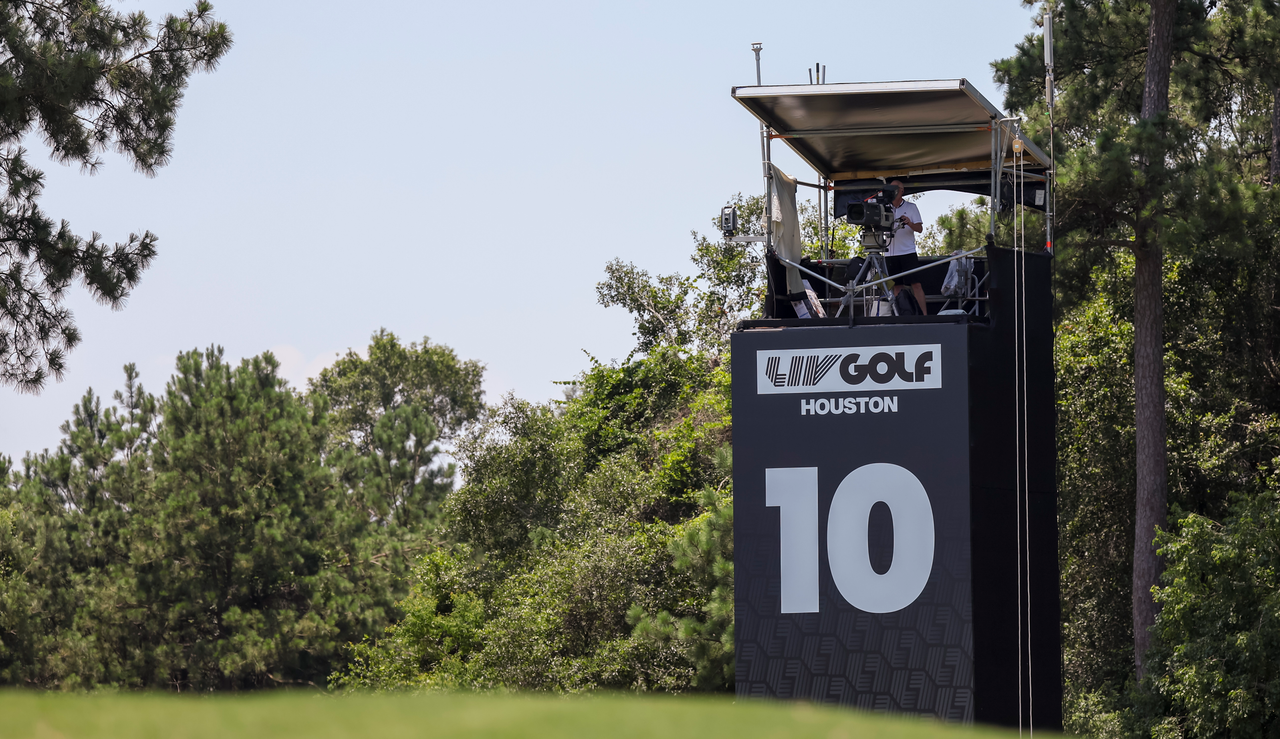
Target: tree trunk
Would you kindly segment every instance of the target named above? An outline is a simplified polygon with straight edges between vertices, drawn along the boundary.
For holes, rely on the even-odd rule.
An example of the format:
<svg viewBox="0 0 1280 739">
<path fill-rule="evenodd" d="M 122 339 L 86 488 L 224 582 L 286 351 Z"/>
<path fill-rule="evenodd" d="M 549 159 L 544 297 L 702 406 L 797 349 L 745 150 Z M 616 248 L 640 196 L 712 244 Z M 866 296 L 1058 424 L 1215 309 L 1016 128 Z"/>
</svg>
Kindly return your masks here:
<svg viewBox="0 0 1280 739">
<path fill-rule="evenodd" d="M 1137 480 L 1132 588 L 1132 607 L 1135 663 L 1139 679 L 1145 674 L 1144 658 L 1151 641 L 1150 628 L 1154 625 L 1156 610 L 1150 590 L 1157 583 L 1162 567 L 1152 542 L 1156 528 L 1165 524 L 1167 518 L 1165 393 L 1163 383 L 1163 365 L 1162 254 L 1160 246 L 1154 239 L 1140 239 L 1135 249 L 1134 308 L 1134 348 L 1136 432 L 1136 476 Z"/>
<path fill-rule="evenodd" d="M 1134 334 L 1136 461 L 1136 492 L 1132 603 L 1135 666 L 1140 680 L 1145 673 L 1145 654 L 1150 645 L 1156 610 L 1150 590 L 1159 581 L 1161 562 L 1152 543 L 1157 527 L 1164 525 L 1167 518 L 1167 471 L 1165 401 L 1163 376 L 1162 244 L 1151 220 L 1140 217 L 1135 233 Z M 1152 0 L 1148 49 L 1141 117 L 1151 121 L 1167 112 L 1176 0 Z M 1141 192 L 1141 206 L 1149 199 Z"/>
<path fill-rule="evenodd" d="M 1271 144 L 1269 184 L 1274 187 L 1280 179 L 1280 86 L 1273 88 L 1273 108 L 1271 124 Z"/>
<path fill-rule="evenodd" d="M 1176 0 L 1152 0 L 1146 68 L 1141 118 L 1146 121 L 1168 111 L 1168 93 L 1172 60 L 1172 45 L 1173 31 L 1176 12 Z"/>
</svg>

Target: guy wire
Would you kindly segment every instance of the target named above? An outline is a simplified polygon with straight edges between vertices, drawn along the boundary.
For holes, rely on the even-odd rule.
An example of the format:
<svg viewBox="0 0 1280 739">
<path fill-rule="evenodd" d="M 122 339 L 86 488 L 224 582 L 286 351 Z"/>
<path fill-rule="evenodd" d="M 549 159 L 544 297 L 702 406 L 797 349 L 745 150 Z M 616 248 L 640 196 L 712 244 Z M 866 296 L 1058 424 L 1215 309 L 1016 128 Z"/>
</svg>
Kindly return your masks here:
<svg viewBox="0 0 1280 739">
<path fill-rule="evenodd" d="M 1025 194 L 1025 152 L 1020 152 L 1018 156 L 1018 168 L 1023 182 L 1018 193 L 1023 196 L 1022 213 L 1022 243 L 1023 251 L 1021 259 L 1021 319 L 1022 417 L 1022 444 L 1023 462 L 1022 467 L 1025 478 L 1023 486 L 1024 531 L 1026 568 L 1025 573 L 1027 628 L 1026 636 L 1028 697 L 1028 723 L 1030 736 L 1034 736 L 1034 702 L 1031 622 L 1031 593 L 1030 542 L 1029 521 L 1030 517 L 1029 494 L 1029 445 L 1028 390 L 1026 280 L 1026 248 L 1025 225 L 1026 217 Z"/>
<path fill-rule="evenodd" d="M 1016 600 L 1015 609 L 1018 658 L 1017 662 L 1019 723 L 1019 736 L 1023 733 L 1024 701 L 1023 690 L 1024 686 L 1021 654 L 1023 641 L 1022 636 L 1022 580 L 1021 477 L 1021 456 L 1018 451 L 1021 417 L 1018 412 L 1018 383 L 1021 377 L 1020 370 L 1020 357 L 1017 346 L 1019 321 L 1018 302 L 1021 287 L 1017 278 L 1018 241 L 1017 216 L 1018 192 L 1015 166 L 1013 186 L 1014 192 L 1013 210 L 1014 220 L 1012 224 L 1013 257 L 1015 261 L 1014 290 L 1015 386 L 1014 390 L 1015 442 L 1015 512 Z M 1001 169 L 1003 169 L 1004 150 L 1002 146 L 999 151 Z M 1017 133 L 1012 133 L 1011 140 Z"/>
</svg>

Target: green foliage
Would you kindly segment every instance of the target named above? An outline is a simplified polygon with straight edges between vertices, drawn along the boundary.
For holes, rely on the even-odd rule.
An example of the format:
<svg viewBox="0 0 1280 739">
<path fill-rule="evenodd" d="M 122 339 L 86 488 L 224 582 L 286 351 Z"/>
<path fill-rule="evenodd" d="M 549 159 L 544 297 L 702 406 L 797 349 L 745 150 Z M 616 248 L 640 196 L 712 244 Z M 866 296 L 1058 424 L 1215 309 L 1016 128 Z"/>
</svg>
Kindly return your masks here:
<svg viewBox="0 0 1280 739">
<path fill-rule="evenodd" d="M 952 207 L 947 213 L 939 215 L 934 223 L 925 228 L 917 243 L 919 254 L 944 256 L 960 251 L 967 251 L 985 247 L 987 234 L 991 231 L 988 198 L 979 195 L 969 203 Z M 1038 248 L 1044 229 L 1043 215 L 1030 208 L 1015 206 L 997 213 L 995 224 L 995 243 L 1006 246 L 1027 244 L 1029 248 Z"/>
<path fill-rule="evenodd" d="M 1124 685 L 1132 666 L 1132 637 L 1130 613 L 1130 572 L 1132 559 L 1134 488 L 1133 454 L 1132 317 L 1114 297 L 1131 273 L 1131 260 L 1125 260 L 1122 272 L 1098 269 L 1093 286 L 1101 295 L 1070 312 L 1057 327 L 1055 362 L 1058 389 L 1059 487 L 1059 540 L 1063 629 L 1064 676 L 1068 692 L 1068 703 L 1109 687 L 1117 691 Z"/>
<path fill-rule="evenodd" d="M 1156 627 L 1160 637 L 1154 656 L 1158 672 L 1153 681 L 1153 691 L 1168 703 L 1153 721 L 1163 735 L 1195 737 L 1239 737 L 1261 739 L 1280 734 L 1280 481 L 1273 477 L 1267 481 L 1267 491 L 1241 501 L 1225 525 L 1195 514 L 1179 520 L 1178 531 L 1160 535 L 1161 553 L 1168 559 L 1164 585 L 1156 593 L 1163 607 Z"/>
<path fill-rule="evenodd" d="M 605 266 L 606 280 L 597 285 L 598 302 L 605 307 L 620 306 L 628 310 L 636 321 L 637 352 L 647 352 L 661 346 L 686 348 L 715 355 L 728 351 L 728 337 L 739 321 L 759 315 L 765 292 L 763 258 L 758 244 L 711 240 L 694 230 L 693 261 L 698 273 L 694 278 L 677 274 L 653 276 L 631 263 L 614 258 Z M 740 193 L 728 202 L 739 209 L 739 235 L 764 235 L 764 196 L 743 197 Z M 801 236 L 806 257 L 820 257 L 821 228 L 818 207 L 808 201 L 800 201 Z M 842 222 L 832 224 L 830 257 L 847 258 L 854 249 L 859 233 Z"/>
<path fill-rule="evenodd" d="M 352 665 L 334 679 L 343 687 L 383 689 L 461 687 L 577 691 L 608 687 L 638 690 L 720 689 L 732 682 L 732 514 L 727 489 L 728 375 L 715 358 L 657 346 L 646 357 L 615 366 L 596 365 L 575 382 L 573 397 L 558 405 L 537 405 L 508 398 L 456 447 L 466 482 L 445 501 L 446 534 L 455 541 L 424 558 L 414 572 L 413 595 L 400 605 L 408 615 L 377 641 L 356 645 Z M 653 624 L 680 622 L 669 634 Z"/>
<path fill-rule="evenodd" d="M 706 327 L 700 325 L 689 314 L 687 308 L 697 288 L 697 280 L 676 274 L 653 277 L 645 270 L 613 258 L 604 268 L 608 279 L 597 286 L 598 302 L 605 307 L 618 306 L 626 308 L 636 319 L 636 335 L 639 351 L 646 351 L 660 345 L 685 346 L 707 340 Z"/>
<path fill-rule="evenodd" d="M 379 632 L 400 615 L 395 603 L 407 594 L 408 563 L 433 537 L 435 507 L 452 486 L 453 466 L 436 466 L 435 423 L 423 408 L 450 407 L 421 374 L 401 378 L 397 393 L 414 401 L 381 406 L 374 395 L 342 395 L 351 417 L 374 419 L 365 456 L 353 449 L 349 427 L 332 439 L 328 397 L 319 391 L 300 396 L 277 376 L 278 365 L 270 353 L 229 366 L 218 349 L 183 354 L 162 397 L 145 393 L 132 365 L 126 367 L 125 387 L 106 410 L 91 390 L 76 407 L 57 452 L 27 456 L 19 473 L 4 459 L 0 470 L 0 683 L 67 689 L 107 686 L 208 690 L 322 683 L 344 659 L 343 646 Z M 461 364 L 444 347 L 436 347 L 438 376 Z M 374 357 L 400 350 L 393 336 L 377 334 Z M 351 361 L 330 379 L 345 380 L 365 369 Z"/>
<path fill-rule="evenodd" d="M 1151 3 L 1065 1 L 1052 3 L 1058 104 L 1053 120 L 1058 176 L 1055 277 L 1058 329 L 1060 539 L 1068 729 L 1097 736 L 1180 733 L 1190 726 L 1187 705 L 1170 703 L 1156 687 L 1172 680 L 1166 663 L 1147 664 L 1148 682 L 1135 681 L 1131 612 L 1135 493 L 1134 342 L 1165 363 L 1161 397 L 1167 426 L 1168 501 L 1173 520 L 1194 516 L 1224 521 L 1234 495 L 1250 499 L 1262 490 L 1262 468 L 1277 455 L 1277 349 L 1275 196 L 1259 187 L 1267 181 L 1277 72 L 1274 44 L 1279 28 L 1275 4 L 1243 0 L 1212 3 L 1176 1 L 1168 112 L 1142 119 Z M 1029 133 L 1047 150 L 1050 126 L 1043 100 L 1044 68 L 1041 37 L 1034 33 L 1019 44 L 1016 54 L 993 65 L 1010 109 L 1023 116 Z M 1149 293 L 1137 304 L 1131 290 L 1137 263 L 1150 276 L 1152 264 L 1163 270 L 1163 295 Z M 1188 633 L 1157 626 L 1154 652 L 1181 648 L 1168 639 L 1188 639 Z M 1204 592 L 1202 597 L 1222 599 L 1205 609 L 1230 608 L 1228 591 Z M 1143 336 L 1134 336 L 1135 312 L 1145 315 Z M 1158 487 L 1148 477 L 1146 502 Z"/>
<path fill-rule="evenodd" d="M 361 478 L 358 493 L 364 508 L 373 520 L 384 525 L 415 526 L 427 519 L 451 488 L 454 467 L 429 467 L 439 449 L 431 445 L 436 438 L 436 426 L 420 407 L 405 405 L 386 413 L 378 419 L 372 434 L 372 448 L 367 455 L 348 458 L 347 471 L 353 470 Z"/>
<path fill-rule="evenodd" d="M 324 394 L 330 401 L 335 444 L 354 449 L 363 454 L 371 453 L 377 444 L 375 430 L 384 415 L 408 407 L 413 417 L 426 416 L 444 440 L 450 440 L 468 424 L 476 420 L 483 408 L 481 382 L 484 366 L 475 360 L 460 360 L 450 347 L 430 343 L 429 339 L 403 346 L 392 332 L 381 329 L 371 337 L 367 360 L 351 350 L 309 382 L 310 392 Z M 409 422 L 406 414 L 396 424 Z"/>
<path fill-rule="evenodd" d="M 578 398 L 562 407 L 561 414 L 569 424 L 580 429 L 586 446 L 589 463 L 593 465 L 605 457 L 642 444 L 644 439 L 685 412 L 714 379 L 708 375 L 719 364 L 716 360 L 697 355 L 686 355 L 669 348 L 652 353 L 646 360 L 625 363 L 613 369 L 598 365 L 577 380 Z M 648 461 L 655 461 L 650 454 Z"/>
<path fill-rule="evenodd" d="M 101 165 L 100 153 L 110 146 L 126 157 L 138 170 L 150 176 L 170 160 L 176 113 L 192 73 L 212 70 L 232 44 L 227 26 L 215 20 L 210 3 L 201 0 L 183 14 L 169 15 L 154 27 L 142 12 L 124 14 L 85 0 L 16 1 L 0 4 L 0 34 L 6 54 L 0 80 L 0 266 L 0 382 L 33 392 L 40 389 L 49 374 L 60 379 L 65 369 L 65 353 L 81 339 L 70 312 L 62 304 L 67 287 L 80 280 L 96 300 L 119 308 L 155 255 L 156 236 L 147 231 L 122 243 L 106 245 L 96 233 L 87 239 L 73 234 L 66 220 L 57 225 L 37 204 L 44 186 L 42 173 L 28 164 L 20 141 L 37 131 L 51 149 L 53 158 L 64 164 L 76 163 L 91 173 Z"/>
<path fill-rule="evenodd" d="M 141 677 L 196 689 L 258 687 L 274 682 L 310 682 L 325 671 L 336 645 L 354 636 L 370 603 L 362 603 L 350 575 L 331 564 L 350 560 L 348 527 L 358 524 L 351 510 L 331 495 L 335 485 L 320 456 L 327 436 L 325 403 L 319 397 L 303 403 L 276 374 L 277 364 L 271 357 L 255 357 L 234 368 L 222 362 L 220 351 L 184 354 L 160 404 L 162 419 L 153 456 L 154 480 L 134 506 L 131 559 L 139 586 L 138 599 L 164 626 L 156 659 L 159 674 Z"/>
<path fill-rule="evenodd" d="M 435 445 L 440 428 L 454 435 L 477 419 L 483 409 L 481 383 L 483 367 L 479 362 L 460 360 L 449 347 L 429 343 L 402 345 L 394 334 L 382 329 L 372 336 L 366 359 L 351 351 L 310 382 L 310 394 L 333 404 L 326 461 L 336 474 L 337 482 L 368 523 L 360 538 L 369 557 L 378 557 L 387 596 L 403 595 L 412 557 L 427 547 L 423 534 L 439 526 L 440 506 L 454 485 L 454 464 L 437 464 L 441 449 Z"/>
<path fill-rule="evenodd" d="M 933 224 L 926 226 L 921 236 L 917 240 L 917 251 L 923 255 L 946 255 L 958 250 L 970 250 L 985 245 L 986 234 L 990 231 L 989 217 L 986 213 L 988 200 L 981 196 L 974 199 L 971 203 L 953 207 L 945 214 L 940 215 Z M 1011 243 L 1005 240 L 1000 243 Z"/>
<path fill-rule="evenodd" d="M 694 668 L 692 687 L 707 690 L 722 689 L 734 683 L 733 525 L 731 497 L 709 489 L 704 495 L 704 513 L 678 527 L 678 537 L 672 539 L 668 549 L 674 557 L 674 570 L 690 578 L 693 583 L 693 596 L 680 603 L 677 610 L 692 613 L 681 618 L 664 609 L 655 616 L 647 613 L 637 604 L 628 612 L 628 619 L 634 626 L 637 639 L 662 647 L 674 647 Z"/>
<path fill-rule="evenodd" d="M 1068 725 L 1075 732 L 1099 736 L 1148 731 L 1164 711 L 1176 718 L 1185 711 L 1132 681 L 1133 659 L 1129 610 L 1133 496 L 1132 341 L 1132 257 L 1122 254 L 1094 267 L 1088 284 L 1089 293 L 1058 322 L 1055 354 L 1058 388 L 1060 544 Z M 1165 262 L 1167 394 L 1169 401 L 1170 502 L 1176 517 L 1220 521 L 1230 514 L 1233 495 L 1249 501 L 1268 487 L 1265 471 L 1280 452 L 1280 396 L 1277 392 L 1276 361 L 1280 320 L 1277 310 L 1277 240 L 1274 235 L 1275 201 L 1268 195 L 1250 220 L 1252 246 L 1245 251 L 1227 240 L 1205 242 L 1197 253 Z M 1236 595 L 1229 589 L 1205 590 L 1196 596 L 1205 609 L 1231 609 Z M 1183 633 L 1159 626 L 1157 649 L 1174 649 Z M 1172 680 L 1161 662 L 1150 667 L 1157 681 Z"/>
<path fill-rule="evenodd" d="M 65 438 L 57 453 L 26 458 L 23 473 L 8 472 L 0 489 L 0 507 L 10 511 L 10 523 L 0 547 L 13 572 L 0 596 L 0 682 L 73 688 L 103 682 L 118 683 L 137 668 L 135 647 L 151 637 L 135 627 L 144 602 L 134 598 L 136 579 L 119 565 L 131 556 L 126 533 L 131 510 L 139 504 L 139 487 L 150 479 L 141 460 L 154 442 L 156 401 L 136 383 L 136 371 L 127 365 L 125 391 L 116 395 L 123 407 L 104 410 L 91 390 L 75 408 L 72 420 L 62 426 Z"/>
<path fill-rule="evenodd" d="M 565 433 L 564 425 L 548 407 L 508 398 L 475 433 L 459 442 L 457 453 L 463 461 L 466 484 L 447 500 L 450 532 L 460 540 L 474 545 L 498 559 L 516 558 L 531 546 L 534 531 L 555 526 L 561 514 L 564 491 L 576 485 L 583 473 L 582 442 L 573 435 Z"/>
<path fill-rule="evenodd" d="M 1116 247 L 1142 249 L 1149 241 L 1174 254 L 1191 255 L 1205 239 L 1223 237 L 1247 245 L 1246 228 L 1270 146 L 1270 87 L 1278 69 L 1268 43 L 1276 37 L 1275 9 L 1268 4 L 1234 0 L 1218 3 L 1178 0 L 1172 49 L 1173 64 L 1169 114 L 1140 122 L 1148 40 L 1149 9 L 1146 3 L 1068 1 L 1053 4 L 1057 101 L 1053 124 L 1057 157 L 1056 230 L 1060 276 L 1069 283 L 1058 291 L 1068 309 L 1088 285 L 1090 269 Z M 1006 87 L 1006 106 L 1025 118 L 1025 129 L 1044 150 L 1049 148 L 1049 117 L 1043 101 L 1045 73 L 1042 38 L 1034 33 L 1019 43 L 1014 56 L 992 63 L 997 82 Z M 1261 110 L 1260 85 L 1266 88 L 1267 111 Z"/>
<path fill-rule="evenodd" d="M 368 637 L 354 647 L 347 668 L 333 677 L 332 687 L 356 687 L 381 690 L 428 685 L 424 678 L 435 668 L 440 667 L 443 673 L 455 668 L 459 656 L 471 653 L 479 646 L 479 635 L 484 623 L 484 602 L 469 590 L 465 578 L 469 549 L 464 546 L 451 553 L 442 549 L 430 553 L 421 558 L 412 572 L 413 585 L 408 598 L 399 604 L 404 613 L 403 620 L 388 627 L 377 643 Z"/>
<path fill-rule="evenodd" d="M 1158 538 L 1167 566 L 1163 584 L 1154 592 L 1163 609 L 1157 619 L 1149 680 L 1133 702 L 1133 730 L 1167 736 L 1275 736 L 1280 729 L 1279 665 L 1275 563 L 1280 536 L 1275 469 L 1280 456 L 1280 390 L 1277 386 L 1278 279 L 1277 198 L 1269 192 L 1249 219 L 1251 248 L 1244 254 L 1233 244 L 1224 256 L 1210 253 L 1177 271 L 1170 312 L 1182 317 L 1169 339 L 1176 372 L 1170 387 L 1178 386 L 1181 399 L 1171 413 L 1173 477 L 1170 491 L 1176 494 L 1175 523 Z"/>
</svg>

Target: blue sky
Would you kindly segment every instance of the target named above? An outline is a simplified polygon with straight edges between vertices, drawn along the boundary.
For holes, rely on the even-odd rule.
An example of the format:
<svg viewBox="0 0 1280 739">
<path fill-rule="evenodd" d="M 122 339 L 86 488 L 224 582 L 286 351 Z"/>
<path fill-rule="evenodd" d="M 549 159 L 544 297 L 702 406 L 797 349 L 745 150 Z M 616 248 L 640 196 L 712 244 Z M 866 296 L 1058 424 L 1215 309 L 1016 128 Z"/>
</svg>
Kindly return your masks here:
<svg viewBox="0 0 1280 739">
<path fill-rule="evenodd" d="M 488 401 L 510 392 L 535 401 L 561 396 L 555 381 L 571 379 L 591 361 L 623 359 L 634 345 L 628 313 L 596 305 L 595 287 L 609 258 L 621 257 L 653 272 L 690 271 L 691 229 L 705 231 L 728 196 L 761 189 L 757 124 L 729 95 L 730 86 L 755 82 L 751 42 L 762 42 L 764 84 L 808 82 L 806 69 L 821 61 L 831 82 L 967 77 L 992 103 L 1002 104 L 988 66 L 1032 30 L 1032 11 L 1015 0 L 820 4 L 741 2 L 347 3 L 214 0 L 236 40 L 218 71 L 194 77 L 180 114 L 172 163 L 149 180 L 112 153 L 94 177 L 52 162 L 36 137 L 27 142 L 32 161 L 46 170 L 45 210 L 84 236 L 96 230 L 111 242 L 148 228 L 159 236 L 159 255 L 122 312 L 99 306 L 79 290 L 68 300 L 85 339 L 70 355 L 67 376 L 35 396 L 0 387 L 0 455 L 56 447 L 61 424 L 88 387 L 109 401 L 127 362 L 135 362 L 149 391 L 162 391 L 180 351 L 220 344 L 232 360 L 273 350 L 285 376 L 298 387 L 347 348 L 361 349 L 380 326 L 408 341 L 428 338 L 485 363 Z M 121 0 L 111 4 L 159 18 L 191 3 Z M 918 203 L 927 222 L 964 197 L 930 194 Z M 776 157 L 785 171 L 809 180 L 809 169 L 786 151 Z"/>
</svg>

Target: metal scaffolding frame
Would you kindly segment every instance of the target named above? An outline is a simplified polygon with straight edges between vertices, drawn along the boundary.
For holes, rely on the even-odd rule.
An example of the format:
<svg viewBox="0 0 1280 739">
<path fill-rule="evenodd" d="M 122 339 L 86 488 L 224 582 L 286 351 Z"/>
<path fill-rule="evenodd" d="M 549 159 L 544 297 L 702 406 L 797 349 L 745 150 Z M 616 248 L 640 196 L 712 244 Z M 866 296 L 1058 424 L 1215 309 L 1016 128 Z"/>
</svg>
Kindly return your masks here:
<svg viewBox="0 0 1280 739">
<path fill-rule="evenodd" d="M 843 285 L 776 253 L 772 231 L 774 188 L 772 173 L 772 141 L 778 138 L 819 174 L 819 183 L 797 181 L 798 185 L 816 189 L 821 217 L 819 237 L 823 266 L 839 262 L 830 259 L 831 233 L 830 193 L 878 188 L 894 178 L 902 180 L 907 194 L 940 189 L 989 195 L 989 244 L 994 244 L 997 212 L 1006 204 L 1044 210 L 1046 249 L 1052 246 L 1052 160 L 1022 133 L 1020 118 L 1006 116 L 963 79 L 836 84 L 827 84 L 820 73 L 817 82 L 806 85 L 763 86 L 760 77 L 760 44 L 755 44 L 757 85 L 732 88 L 731 95 L 759 120 L 765 189 L 765 233 L 763 239 L 744 237 L 740 240 L 763 240 L 766 252 L 785 265 L 842 292 L 846 297 L 824 302 L 847 302 L 852 314 L 853 298 L 910 274 L 977 254 L 985 245 L 892 276 L 874 272 L 861 282 Z M 971 279 L 964 298 L 955 298 L 963 311 L 977 314 L 985 292 L 985 277 Z M 1034 188 L 1036 204 L 1027 203 L 1027 186 Z M 989 133 L 989 145 L 980 143 Z"/>
</svg>

